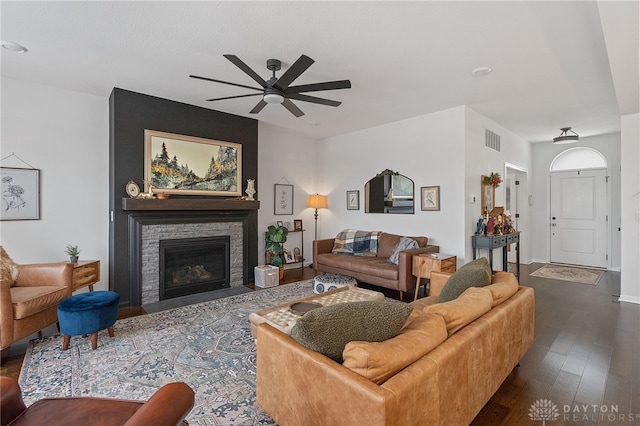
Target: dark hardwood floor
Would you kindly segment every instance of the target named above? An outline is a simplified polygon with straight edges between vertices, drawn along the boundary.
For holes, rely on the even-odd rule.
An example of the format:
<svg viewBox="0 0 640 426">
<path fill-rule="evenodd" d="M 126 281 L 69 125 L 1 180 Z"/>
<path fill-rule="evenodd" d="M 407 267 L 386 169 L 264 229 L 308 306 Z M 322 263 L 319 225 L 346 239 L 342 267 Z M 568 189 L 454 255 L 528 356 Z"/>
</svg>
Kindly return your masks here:
<svg viewBox="0 0 640 426">
<path fill-rule="evenodd" d="M 541 425 L 544 416 L 545 425 L 640 425 L 640 305 L 616 302 L 620 287 L 620 273 L 606 271 L 597 286 L 533 277 L 528 275 L 543 264 L 521 265 L 521 284 L 535 288 L 536 297 L 535 340 L 532 347 L 475 419 L 471 425 Z M 27 339 L 13 347 L 8 362 L 1 367 L 0 374 L 15 377 L 19 375 Z M 314 272 L 310 267 L 287 271 L 282 284 L 313 278 Z M 530 417 L 532 404 L 551 403 L 558 410 L 534 419 Z M 142 307 L 120 310 L 119 318 L 145 314 Z M 398 299 L 398 292 L 385 291 L 386 296 Z M 45 335 L 56 333 L 55 326 L 44 330 Z M 408 293 L 405 298 L 412 301 L 412 295 Z M 557 412 L 558 417 L 548 417 Z"/>
</svg>

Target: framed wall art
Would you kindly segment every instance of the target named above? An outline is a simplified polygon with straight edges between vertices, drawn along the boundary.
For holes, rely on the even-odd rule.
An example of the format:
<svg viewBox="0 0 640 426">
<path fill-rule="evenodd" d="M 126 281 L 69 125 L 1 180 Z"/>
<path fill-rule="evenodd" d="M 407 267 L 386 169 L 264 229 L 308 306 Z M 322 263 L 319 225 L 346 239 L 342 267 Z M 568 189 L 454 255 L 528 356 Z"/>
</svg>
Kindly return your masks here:
<svg viewBox="0 0 640 426">
<path fill-rule="evenodd" d="M 274 215 L 293 215 L 293 185 L 289 184 L 274 184 Z"/>
<path fill-rule="evenodd" d="M 347 210 L 359 210 L 359 190 L 349 190 L 346 192 L 347 196 Z"/>
<path fill-rule="evenodd" d="M 40 220 L 40 204 L 39 169 L 32 169 L 1 167 L 0 170 L 2 186 L 2 208 L 0 220 Z"/>
<path fill-rule="evenodd" d="M 484 183 L 487 181 L 487 177 L 483 175 L 481 178 L 481 210 L 480 214 L 484 215 L 492 211 L 495 206 L 495 185 Z"/>
<path fill-rule="evenodd" d="M 168 194 L 241 196 L 242 184 L 242 148 L 241 144 L 149 130 L 145 130 L 144 174 L 146 191 L 150 181 L 154 192 L 162 192 Z"/>
<path fill-rule="evenodd" d="M 294 230 L 297 231 L 302 231 L 303 229 L 303 223 L 301 219 L 295 219 L 294 222 Z"/>
<path fill-rule="evenodd" d="M 440 211 L 440 186 L 430 186 L 428 187 L 421 187 L 421 211 Z"/>
</svg>

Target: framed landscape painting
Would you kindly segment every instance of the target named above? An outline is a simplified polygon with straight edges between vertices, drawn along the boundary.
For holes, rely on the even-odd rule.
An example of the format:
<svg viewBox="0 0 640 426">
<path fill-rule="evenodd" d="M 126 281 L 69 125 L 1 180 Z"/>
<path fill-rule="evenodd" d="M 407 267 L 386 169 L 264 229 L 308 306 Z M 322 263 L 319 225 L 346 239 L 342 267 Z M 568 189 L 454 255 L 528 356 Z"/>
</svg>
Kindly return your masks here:
<svg viewBox="0 0 640 426">
<path fill-rule="evenodd" d="M 151 182 L 153 192 L 161 192 L 169 194 L 241 196 L 242 156 L 242 144 L 149 130 L 145 130 L 145 191 Z"/>
</svg>

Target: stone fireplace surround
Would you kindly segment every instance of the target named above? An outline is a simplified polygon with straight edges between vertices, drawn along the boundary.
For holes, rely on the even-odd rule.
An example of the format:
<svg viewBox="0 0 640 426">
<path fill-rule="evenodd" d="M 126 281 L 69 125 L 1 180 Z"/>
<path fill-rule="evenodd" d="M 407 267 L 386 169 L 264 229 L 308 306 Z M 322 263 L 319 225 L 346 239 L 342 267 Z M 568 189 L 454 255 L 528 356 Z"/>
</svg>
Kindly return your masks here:
<svg viewBox="0 0 640 426">
<path fill-rule="evenodd" d="M 259 205 L 259 201 L 250 201 L 215 199 L 180 199 L 158 200 L 128 199 L 124 198 L 122 207 L 127 214 L 128 226 L 130 286 L 133 305 L 142 305 L 159 301 L 159 241 L 163 239 L 204 237 L 209 236 L 230 236 L 230 287 L 237 287 L 248 283 L 250 263 L 248 257 L 249 236 L 256 231 L 252 227 L 252 217 L 256 215 Z"/>
</svg>

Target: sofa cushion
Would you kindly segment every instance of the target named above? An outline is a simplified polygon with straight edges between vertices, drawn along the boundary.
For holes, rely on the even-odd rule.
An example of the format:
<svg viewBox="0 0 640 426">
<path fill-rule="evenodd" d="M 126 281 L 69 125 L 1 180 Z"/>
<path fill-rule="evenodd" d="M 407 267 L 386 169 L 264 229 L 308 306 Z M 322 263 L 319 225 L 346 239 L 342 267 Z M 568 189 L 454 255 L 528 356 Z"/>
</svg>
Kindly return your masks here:
<svg viewBox="0 0 640 426">
<path fill-rule="evenodd" d="M 491 291 L 493 299 L 492 308 L 500 304 L 512 296 L 518 291 L 519 285 L 515 276 L 511 273 L 499 271 L 495 273 L 491 284 L 485 287 L 483 287 Z"/>
<path fill-rule="evenodd" d="M 13 285 L 17 279 L 18 275 L 18 267 L 16 263 L 12 260 L 6 252 L 3 246 L 0 246 L 0 279 L 9 281 Z"/>
<path fill-rule="evenodd" d="M 491 292 L 485 288 L 470 287 L 463 292 L 459 297 L 451 301 L 430 305 L 425 308 L 423 312 L 441 315 L 444 319 L 447 329 L 448 335 L 450 336 L 473 321 L 491 310 L 493 300 Z"/>
<path fill-rule="evenodd" d="M 68 288 L 63 286 L 41 286 L 17 287 L 10 288 L 14 319 L 23 319 L 52 307 L 55 307 L 68 296 Z"/>
<path fill-rule="evenodd" d="M 398 265 L 398 258 L 401 251 L 412 249 L 418 249 L 418 243 L 414 239 L 407 237 L 403 236 L 400 240 L 398 244 L 391 255 L 388 259 L 388 261 L 394 264 Z"/>
<path fill-rule="evenodd" d="M 463 293 L 468 287 L 482 287 L 490 284 L 492 280 L 492 273 L 487 259 L 482 257 L 466 264 L 458 270 L 448 279 L 439 296 L 438 301 L 440 303 L 453 300 Z"/>
<path fill-rule="evenodd" d="M 342 355 L 345 345 L 351 341 L 368 341 L 377 342 L 386 340 L 397 335 L 402 328 L 413 308 L 411 305 L 395 302 L 372 301 L 342 303 L 323 307 L 308 312 L 298 320 L 291 330 L 291 337 L 304 346 L 342 363 Z"/>
<path fill-rule="evenodd" d="M 378 384 L 382 384 L 388 379 L 432 350 L 447 339 L 448 335 L 444 320 L 440 315 L 421 313 L 417 315 L 412 314 L 412 318 L 408 320 L 406 325 L 397 336 L 382 342 L 371 342 L 353 341 L 346 344 L 343 354 L 344 360 L 343 365 L 364 377 Z"/>
<path fill-rule="evenodd" d="M 340 232 L 335 238 L 332 253 L 343 253 L 352 254 L 358 256 L 377 256 L 378 248 L 378 239 L 381 232 L 379 231 L 361 231 L 348 229 Z"/>
<path fill-rule="evenodd" d="M 382 232 L 379 237 L 378 250 L 378 257 L 388 258 L 392 255 L 395 249 L 403 236 Z M 418 247 L 422 248 L 427 246 L 428 238 L 426 237 L 419 237 L 411 236 L 410 238 L 414 239 L 418 243 Z"/>
</svg>

